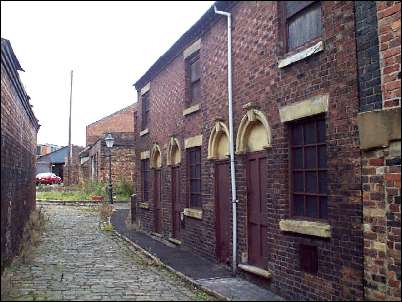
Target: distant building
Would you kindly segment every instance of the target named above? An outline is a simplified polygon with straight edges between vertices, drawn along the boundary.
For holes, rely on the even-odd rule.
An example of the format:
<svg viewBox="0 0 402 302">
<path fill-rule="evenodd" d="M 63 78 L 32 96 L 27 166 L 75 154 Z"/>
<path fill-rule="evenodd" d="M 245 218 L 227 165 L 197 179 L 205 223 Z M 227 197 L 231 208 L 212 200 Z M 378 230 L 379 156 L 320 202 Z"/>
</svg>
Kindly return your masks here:
<svg viewBox="0 0 402 302">
<path fill-rule="evenodd" d="M 136 111 L 136 103 L 114 113 L 91 124 L 86 127 L 86 140 L 87 146 L 80 154 L 80 181 L 86 181 L 90 180 L 97 181 L 107 181 L 109 177 L 109 151 L 105 143 L 104 138 L 107 133 L 111 133 L 114 138 L 114 145 L 112 149 L 112 178 L 114 182 L 120 180 L 125 180 L 134 185 L 134 157 L 135 153 L 134 144 L 134 119 Z"/>
<path fill-rule="evenodd" d="M 28 96 L 20 79 L 18 71 L 24 71 L 14 53 L 9 40 L 1 38 L 1 271 L 7 263 L 9 263 L 19 250 L 25 224 L 36 204 L 35 199 L 35 170 L 37 135 L 40 126 L 32 110 Z"/>
<path fill-rule="evenodd" d="M 62 146 L 60 146 L 52 144 L 38 144 L 36 148 L 36 152 L 37 156 L 40 156 L 48 154 L 62 148 Z"/>
</svg>

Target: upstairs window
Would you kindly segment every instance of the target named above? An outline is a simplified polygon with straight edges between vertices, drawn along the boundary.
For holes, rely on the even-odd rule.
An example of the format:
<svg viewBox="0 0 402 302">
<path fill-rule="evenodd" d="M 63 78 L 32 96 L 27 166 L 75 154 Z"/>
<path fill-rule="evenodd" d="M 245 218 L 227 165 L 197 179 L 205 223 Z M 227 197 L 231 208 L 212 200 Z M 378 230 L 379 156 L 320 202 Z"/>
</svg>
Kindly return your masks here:
<svg viewBox="0 0 402 302">
<path fill-rule="evenodd" d="M 148 92 L 141 96 L 142 100 L 142 130 L 146 129 L 148 125 L 149 115 L 149 92 Z"/>
<path fill-rule="evenodd" d="M 283 4 L 283 27 L 286 45 L 285 47 L 286 51 L 290 51 L 320 36 L 322 31 L 321 12 L 321 1 L 285 1 Z"/>
<path fill-rule="evenodd" d="M 189 76 L 189 104 L 194 104 L 198 103 L 201 99 L 201 82 L 200 59 L 199 52 L 196 52 L 195 54 L 190 57 L 187 61 L 188 66 L 187 67 L 188 72 Z"/>
<path fill-rule="evenodd" d="M 327 219 L 327 158 L 326 131 L 325 118 L 322 116 L 316 118 L 304 120 L 291 125 L 290 130 L 291 182 L 291 188 L 292 202 L 291 207 L 292 216 L 304 218 Z"/>
<path fill-rule="evenodd" d="M 201 147 L 196 147 L 194 148 L 188 149 L 188 157 L 189 191 L 190 198 L 189 203 L 190 208 L 201 208 Z"/>
<path fill-rule="evenodd" d="M 149 159 L 143 159 L 145 160 L 141 160 L 141 172 L 143 188 L 143 202 L 145 202 L 149 201 L 149 178 L 150 172 L 149 163 Z"/>
</svg>

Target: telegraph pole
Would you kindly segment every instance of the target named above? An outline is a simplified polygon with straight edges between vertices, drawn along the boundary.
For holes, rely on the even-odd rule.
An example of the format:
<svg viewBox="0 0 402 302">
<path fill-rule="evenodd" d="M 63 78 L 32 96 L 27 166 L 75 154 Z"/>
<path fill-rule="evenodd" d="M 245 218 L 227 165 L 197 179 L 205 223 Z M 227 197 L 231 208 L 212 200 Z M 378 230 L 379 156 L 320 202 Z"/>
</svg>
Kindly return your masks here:
<svg viewBox="0 0 402 302">
<path fill-rule="evenodd" d="M 69 143 L 68 141 L 69 147 L 68 166 L 68 185 L 72 184 L 71 183 L 71 171 L 72 153 L 71 134 L 71 121 L 72 103 L 72 94 L 73 76 L 73 70 L 71 70 L 71 74 L 70 91 L 70 104 L 69 109 L 70 107 L 69 114 Z"/>
</svg>

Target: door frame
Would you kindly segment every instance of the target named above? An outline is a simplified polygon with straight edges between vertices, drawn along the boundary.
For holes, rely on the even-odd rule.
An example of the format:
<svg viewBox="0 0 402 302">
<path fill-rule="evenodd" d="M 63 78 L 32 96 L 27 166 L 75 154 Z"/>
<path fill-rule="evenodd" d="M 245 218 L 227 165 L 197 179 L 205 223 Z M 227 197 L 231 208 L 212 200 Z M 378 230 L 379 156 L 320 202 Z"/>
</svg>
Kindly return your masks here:
<svg viewBox="0 0 402 302">
<path fill-rule="evenodd" d="M 161 190 L 162 186 L 162 182 L 161 180 L 162 176 L 161 169 L 159 168 L 154 168 L 153 179 L 153 208 L 154 214 L 153 216 L 154 224 L 153 228 L 155 233 L 161 234 L 162 232 L 162 217 L 161 213 L 162 209 L 161 205 L 162 201 L 161 198 L 162 194 Z M 156 198 L 156 173 L 159 173 L 159 204 L 159 208 L 157 208 Z"/>
<path fill-rule="evenodd" d="M 180 214 L 182 207 L 180 195 L 180 190 L 176 192 L 176 196 L 174 196 L 174 190 L 173 177 L 175 169 L 177 169 L 178 174 L 176 179 L 175 177 L 176 182 L 179 182 L 178 185 L 180 189 L 180 165 L 181 164 L 171 165 L 171 197 L 172 209 L 171 207 L 172 213 L 172 237 L 175 239 L 179 240 L 181 239 L 180 232 L 181 234 L 180 217 L 179 215 L 179 224 L 180 225 L 176 226 L 176 230 L 177 234 L 176 235 L 174 231 L 175 229 L 175 222 L 177 218 L 175 213 L 176 211 L 175 204 L 178 205 L 179 211 Z M 179 197 L 178 201 L 175 197 Z M 177 188 L 177 184 L 175 184 L 176 186 Z"/>
<path fill-rule="evenodd" d="M 220 260 L 218 256 L 219 255 L 218 248 L 218 242 L 222 241 L 220 237 L 221 237 L 220 232 L 222 225 L 219 218 L 220 218 L 220 209 L 219 205 L 217 201 L 218 197 L 218 191 L 219 185 L 218 187 L 217 170 L 217 166 L 221 164 L 228 164 L 228 168 L 230 168 L 230 160 L 228 159 L 222 159 L 218 160 L 214 160 L 214 188 L 215 192 L 214 193 L 215 215 L 215 249 L 216 257 L 219 263 Z M 230 170 L 229 172 L 229 179 L 230 177 Z M 229 196 L 230 198 L 230 194 L 229 192 Z M 229 182 L 230 184 L 230 179 Z"/>
<path fill-rule="evenodd" d="M 249 198 L 250 186 L 249 181 L 250 183 L 249 160 L 252 159 L 259 160 L 263 158 L 268 159 L 267 149 L 258 151 L 249 152 L 245 154 L 246 165 L 246 187 L 247 185 L 246 192 L 246 202 L 247 200 L 246 209 L 246 217 L 247 215 L 246 224 L 246 232 L 247 252 L 248 258 L 247 262 L 250 263 L 250 246 L 249 242 L 250 238 L 249 222 L 250 216 L 249 208 L 250 202 Z M 265 237 L 260 238 L 263 245 L 266 251 L 265 260 L 262 254 L 263 259 L 262 260 L 264 264 L 261 268 L 265 269 L 266 263 L 268 261 L 269 253 L 269 247 L 267 243 L 266 236 L 268 232 L 268 225 L 265 223 L 267 230 L 265 234 L 264 233 Z M 262 206 L 267 207 L 264 197 L 262 201 Z M 259 193 L 261 197 L 261 186 Z M 261 227 L 261 220 L 259 224 Z M 258 265 L 254 265 L 258 267 Z"/>
</svg>

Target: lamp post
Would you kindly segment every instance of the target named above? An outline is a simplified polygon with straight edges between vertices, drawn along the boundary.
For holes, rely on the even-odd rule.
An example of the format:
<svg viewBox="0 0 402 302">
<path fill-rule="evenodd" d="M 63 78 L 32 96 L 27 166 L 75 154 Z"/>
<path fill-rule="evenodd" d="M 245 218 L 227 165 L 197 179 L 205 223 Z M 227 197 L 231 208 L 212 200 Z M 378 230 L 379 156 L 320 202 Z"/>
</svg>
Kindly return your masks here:
<svg viewBox="0 0 402 302">
<path fill-rule="evenodd" d="M 109 200 L 110 204 L 113 204 L 112 187 L 111 167 L 111 153 L 114 142 L 114 138 L 112 137 L 111 133 L 108 133 L 105 138 L 105 141 L 107 146 L 109 150 L 109 188 Z"/>
</svg>

